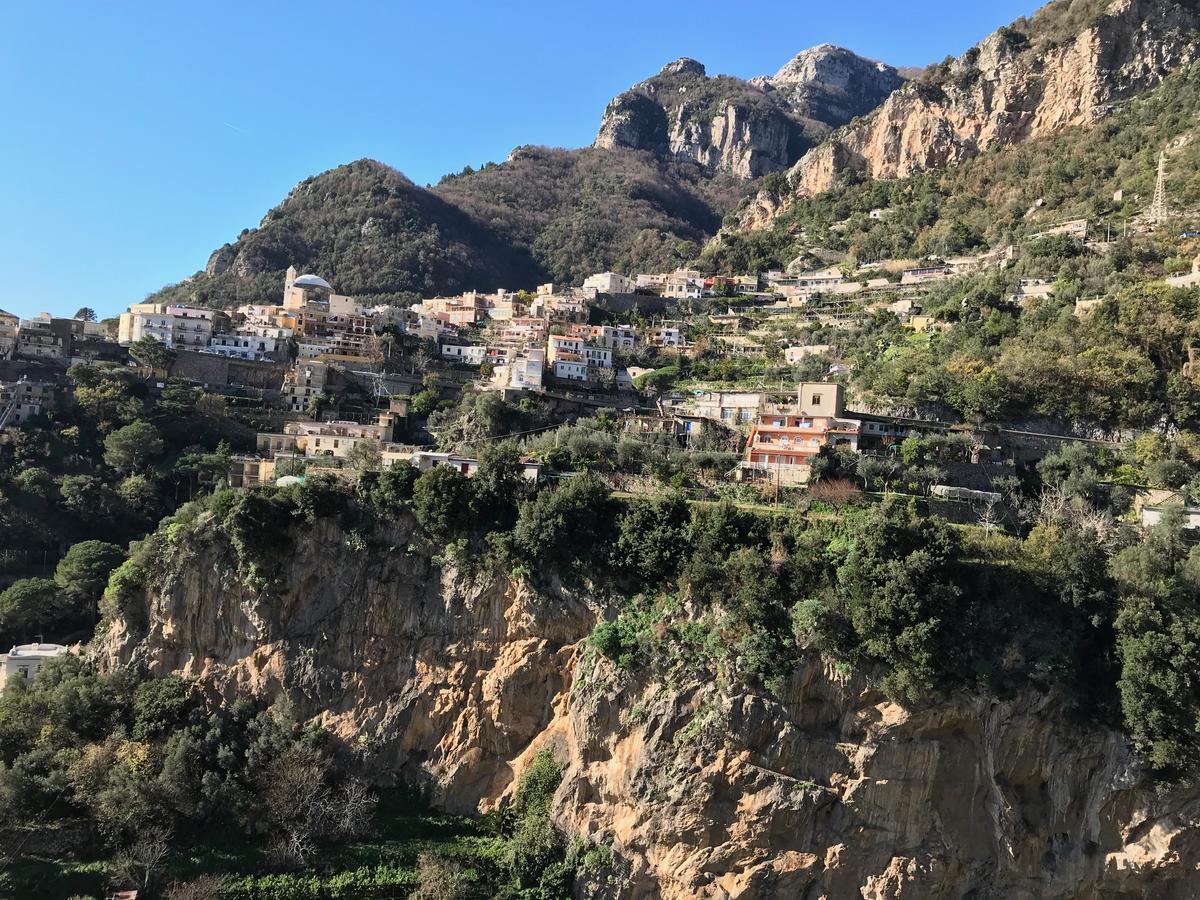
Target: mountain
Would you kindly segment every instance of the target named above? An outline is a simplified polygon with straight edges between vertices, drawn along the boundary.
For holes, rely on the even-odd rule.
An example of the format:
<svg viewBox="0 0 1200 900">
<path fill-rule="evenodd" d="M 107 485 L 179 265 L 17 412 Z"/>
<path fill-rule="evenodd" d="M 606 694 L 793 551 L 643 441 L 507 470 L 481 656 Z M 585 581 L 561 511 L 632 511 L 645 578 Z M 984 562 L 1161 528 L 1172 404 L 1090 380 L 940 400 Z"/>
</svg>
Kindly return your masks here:
<svg viewBox="0 0 1200 900">
<path fill-rule="evenodd" d="M 1197 58 L 1200 3 L 1195 0 L 1056 0 L 1028 19 L 1001 29 L 957 58 L 932 67 L 887 98 L 876 110 L 832 134 L 829 140 L 805 154 L 788 173 L 792 195 L 811 196 L 830 189 L 843 173 L 850 172 L 876 179 L 898 178 L 962 162 L 981 154 L 1053 133 L 1066 127 L 1091 124 L 1110 113 L 1114 106 L 1160 83 L 1166 75 Z M 769 203 L 744 220 L 751 224 L 768 222 L 775 211 Z"/>
<path fill-rule="evenodd" d="M 594 146 L 602 148 L 625 147 L 694 160 L 711 170 L 748 179 L 785 169 L 831 130 L 874 108 L 904 82 L 895 68 L 861 58 L 842 48 L 824 45 L 801 53 L 772 76 L 745 81 L 731 76 L 708 76 L 702 64 L 686 57 L 668 64 L 658 74 L 614 98 L 607 107 Z"/>
<path fill-rule="evenodd" d="M 433 189 L 437 195 L 500 233 L 515 247 L 528 251 L 546 278 L 563 282 L 578 282 L 591 273 L 615 268 L 624 271 L 669 269 L 692 260 L 721 225 L 723 216 L 743 198 L 744 186 L 734 177 L 711 173 L 692 161 L 667 158 L 636 150 L 588 148 L 571 151 L 538 147 L 516 148 L 505 163 L 446 178 Z"/>
<path fill-rule="evenodd" d="M 631 150 L 563 150 L 522 146 L 505 162 L 445 177 L 434 189 L 421 188 L 392 168 L 372 160 L 360 160 L 304 180 L 259 223 L 212 253 L 204 270 L 151 296 L 155 302 L 185 302 L 218 307 L 266 300 L 278 294 L 287 265 L 323 274 L 338 290 L 375 303 L 477 288 L 529 288 L 547 280 L 577 282 L 590 273 L 613 268 L 671 268 L 694 258 L 742 196 L 742 185 L 732 177 L 711 174 L 695 163 Z"/>
<path fill-rule="evenodd" d="M 485 285 L 530 285 L 543 274 L 528 251 L 511 245 L 507 237 L 380 162 L 361 160 L 316 175 L 298 184 L 283 201 L 264 216 L 258 228 L 245 230 L 236 240 L 212 252 L 204 271 L 183 282 L 164 289 L 150 298 L 161 302 L 191 302 L 215 306 L 261 301 L 280 293 L 284 270 L 293 264 L 303 271 L 319 272 L 342 292 L 378 301 L 434 292 L 463 290 Z"/>
</svg>

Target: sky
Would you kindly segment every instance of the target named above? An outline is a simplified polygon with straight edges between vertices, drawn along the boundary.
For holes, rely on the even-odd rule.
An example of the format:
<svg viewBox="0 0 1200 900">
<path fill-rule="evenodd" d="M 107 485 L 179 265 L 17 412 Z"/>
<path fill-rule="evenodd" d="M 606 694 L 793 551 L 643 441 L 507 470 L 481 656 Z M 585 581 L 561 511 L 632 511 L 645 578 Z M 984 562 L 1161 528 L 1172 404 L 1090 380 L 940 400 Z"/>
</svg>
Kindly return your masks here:
<svg viewBox="0 0 1200 900">
<path fill-rule="evenodd" d="M 997 27 L 1037 8 L 1036 0 L 908 0 L 661 2 L 642 0 L 504 2 L 310 2 L 75 2 L 0 2 L 0 108 L 6 119 L 0 146 L 0 266 L 7 284 L 0 307 L 25 317 L 44 310 L 68 316 L 86 304 L 106 317 L 203 267 L 210 252 L 252 226 L 301 179 L 357 158 L 372 157 L 395 167 L 420 184 L 435 183 L 445 173 L 502 159 L 522 143 L 576 148 L 591 143 L 608 99 L 682 55 L 699 59 L 710 73 L 747 77 L 772 73 L 799 51 L 826 41 L 899 66 L 923 65 L 963 51 Z"/>
</svg>

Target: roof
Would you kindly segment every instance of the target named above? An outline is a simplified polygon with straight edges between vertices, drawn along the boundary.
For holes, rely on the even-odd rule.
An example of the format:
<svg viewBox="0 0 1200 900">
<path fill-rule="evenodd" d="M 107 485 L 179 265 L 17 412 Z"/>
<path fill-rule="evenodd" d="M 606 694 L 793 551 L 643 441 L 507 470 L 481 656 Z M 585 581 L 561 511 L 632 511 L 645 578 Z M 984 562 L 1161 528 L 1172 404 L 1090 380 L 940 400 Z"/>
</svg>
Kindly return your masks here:
<svg viewBox="0 0 1200 900">
<path fill-rule="evenodd" d="M 319 288 L 332 291 L 332 287 L 327 281 L 320 277 L 312 274 L 304 274 L 295 279 L 293 283 L 294 286 Z"/>
</svg>

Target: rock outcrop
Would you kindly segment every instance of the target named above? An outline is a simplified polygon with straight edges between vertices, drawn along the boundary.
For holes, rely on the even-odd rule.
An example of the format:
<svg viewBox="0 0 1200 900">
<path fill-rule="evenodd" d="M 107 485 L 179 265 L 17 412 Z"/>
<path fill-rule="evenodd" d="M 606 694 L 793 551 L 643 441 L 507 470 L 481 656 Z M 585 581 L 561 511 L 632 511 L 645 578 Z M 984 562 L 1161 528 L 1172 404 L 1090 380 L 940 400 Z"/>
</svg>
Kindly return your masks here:
<svg viewBox="0 0 1200 900">
<path fill-rule="evenodd" d="M 294 532 L 292 548 L 268 587 L 239 575 L 231 551 L 198 526 L 166 541 L 153 580 L 111 626 L 101 652 L 109 665 L 131 663 L 202 678 L 219 692 L 242 688 L 288 696 L 296 713 L 322 723 L 377 759 L 381 771 L 427 785 L 446 809 L 466 811 L 495 807 L 533 751 L 548 746 L 566 765 L 554 808 L 562 828 L 613 849 L 613 877 L 590 883 L 579 896 L 621 898 L 863 897 L 871 900 L 945 897 L 1066 898 L 1182 898 L 1200 895 L 1200 803 L 1195 792 L 1159 796 L 1142 785 L 1135 759 L 1120 734 L 1071 722 L 1053 696 L 1022 694 L 1008 700 L 966 695 L 922 708 L 905 708 L 882 697 L 862 676 L 845 676 L 813 654 L 775 696 L 705 671 L 668 678 L 619 670 L 583 642 L 606 609 L 558 587 L 538 591 L 504 571 L 486 569 L 472 576 L 437 566 L 410 521 L 400 520 L 364 543 L 327 520 Z"/>
<path fill-rule="evenodd" d="M 747 179 L 786 169 L 809 147 L 837 127 L 875 107 L 903 81 L 895 69 L 827 44 L 799 54 L 775 75 L 746 81 L 728 76 L 709 77 L 701 63 L 685 58 L 669 63 L 660 73 L 616 97 L 607 108 L 594 146 L 605 148 L 626 147 L 694 160 L 709 169 Z"/>
<path fill-rule="evenodd" d="M 846 49 L 829 44 L 823 44 L 800 53 L 781 68 L 775 75 L 753 79 L 751 83 L 774 92 L 806 126 L 806 133 L 811 137 L 821 136 L 876 108 L 893 92 L 902 86 L 905 80 L 895 68 L 884 63 L 865 59 Z"/>
<path fill-rule="evenodd" d="M 1194 0 L 1114 0 L 1073 35 L 1045 34 L 1046 22 L 1085 4 L 1058 0 L 1021 27 L 1001 29 L 949 65 L 934 68 L 896 92 L 863 119 L 844 128 L 801 158 L 789 174 L 795 194 L 808 197 L 830 188 L 840 172 L 850 169 L 873 178 L 898 178 L 966 160 L 991 149 L 1008 146 L 1070 126 L 1091 124 L 1120 102 L 1158 84 L 1169 73 L 1200 56 L 1200 5 Z"/>
</svg>

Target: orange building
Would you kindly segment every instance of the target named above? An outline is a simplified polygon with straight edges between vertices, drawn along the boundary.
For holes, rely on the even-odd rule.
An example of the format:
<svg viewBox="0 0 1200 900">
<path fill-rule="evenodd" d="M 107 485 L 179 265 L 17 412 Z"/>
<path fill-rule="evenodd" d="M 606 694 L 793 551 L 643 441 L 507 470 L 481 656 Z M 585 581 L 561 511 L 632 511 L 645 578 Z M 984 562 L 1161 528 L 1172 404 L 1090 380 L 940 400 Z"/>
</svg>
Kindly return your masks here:
<svg viewBox="0 0 1200 900">
<path fill-rule="evenodd" d="M 809 463 L 825 447 L 845 446 L 857 451 L 862 428 L 861 420 L 844 418 L 844 392 L 841 384 L 805 383 L 799 386 L 796 403 L 782 406 L 768 406 L 760 410 L 757 422 L 751 428 L 741 469 L 744 475 L 772 478 L 782 484 L 798 484 L 807 480 Z"/>
</svg>

